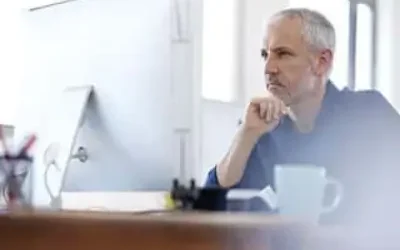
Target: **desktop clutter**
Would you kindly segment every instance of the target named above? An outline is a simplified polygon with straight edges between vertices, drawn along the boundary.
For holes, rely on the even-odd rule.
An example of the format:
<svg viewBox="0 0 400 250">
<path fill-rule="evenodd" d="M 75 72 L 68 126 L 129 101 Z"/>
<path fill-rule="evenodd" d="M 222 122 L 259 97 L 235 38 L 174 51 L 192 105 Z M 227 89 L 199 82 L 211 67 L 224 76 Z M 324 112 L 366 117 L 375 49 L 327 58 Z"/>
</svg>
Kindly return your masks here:
<svg viewBox="0 0 400 250">
<path fill-rule="evenodd" d="M 26 208 L 31 209 L 31 204 L 32 191 L 31 184 L 31 176 L 34 158 L 32 153 L 38 137 L 32 133 L 27 133 L 19 139 L 7 137 L 4 131 L 4 127 L 0 124 L 0 210 L 6 211 L 11 209 Z M 256 195 L 264 193 L 259 191 L 244 195 L 237 191 L 230 191 L 219 188 L 205 188 L 201 186 L 197 186 L 194 180 L 191 180 L 188 186 L 183 185 L 177 178 L 171 181 L 171 188 L 165 191 L 163 206 L 162 210 L 191 210 L 214 211 L 248 210 L 251 203 L 264 203 L 263 200 L 267 201 L 265 205 L 274 203 L 267 199 L 258 199 Z M 56 209 L 62 209 L 60 206 Z"/>
<path fill-rule="evenodd" d="M 205 188 L 197 187 L 194 179 L 190 180 L 189 188 L 181 184 L 178 179 L 174 179 L 172 185 L 170 196 L 166 203 L 168 208 L 172 209 L 183 210 L 206 210 L 211 211 L 226 210 L 226 201 L 223 205 L 217 203 L 218 197 L 223 196 L 225 197 L 226 192 L 224 189 L 214 188 Z"/>
<path fill-rule="evenodd" d="M 0 125 L 0 210 L 4 211 L 21 208 L 31 208 L 31 199 L 32 195 L 31 184 L 31 175 L 34 158 L 32 152 L 38 137 L 32 133 L 24 135 L 19 141 L 14 138 L 7 138 L 4 132 L 4 127 Z M 193 210 L 224 211 L 229 210 L 227 199 L 227 191 L 219 188 L 204 188 L 196 185 L 195 181 L 191 180 L 188 187 L 181 184 L 178 179 L 171 180 L 171 188 L 165 191 L 163 210 Z M 221 205 L 220 196 L 225 198 Z"/>
<path fill-rule="evenodd" d="M 277 195 L 270 186 L 268 186 L 261 190 L 244 190 L 238 189 L 228 190 L 216 187 L 216 188 L 196 186 L 195 180 L 192 179 L 188 187 L 180 183 L 178 179 L 173 180 L 172 188 L 170 192 L 170 201 L 166 203 L 167 207 L 179 210 L 189 210 L 212 211 L 267 211 L 270 213 L 276 213 L 278 210 L 277 199 Z"/>
<path fill-rule="evenodd" d="M 2 202 L 0 209 L 10 209 L 17 206 L 20 207 L 28 206 L 30 203 L 30 188 L 25 189 L 30 171 L 32 166 L 33 158 L 31 154 L 33 146 L 34 146 L 37 139 L 36 134 L 26 134 L 20 141 L 14 141 L 13 138 L 6 138 L 4 131 L 4 127 L 0 125 L 0 190 L 1 194 L 0 199 Z"/>
</svg>

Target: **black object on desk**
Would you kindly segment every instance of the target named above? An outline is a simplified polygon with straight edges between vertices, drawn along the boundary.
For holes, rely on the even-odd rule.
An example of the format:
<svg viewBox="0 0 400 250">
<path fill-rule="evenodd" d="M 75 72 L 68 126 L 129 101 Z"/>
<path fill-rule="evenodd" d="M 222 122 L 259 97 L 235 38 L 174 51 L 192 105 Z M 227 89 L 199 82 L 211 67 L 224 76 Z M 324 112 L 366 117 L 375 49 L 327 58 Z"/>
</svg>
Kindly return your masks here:
<svg viewBox="0 0 400 250">
<path fill-rule="evenodd" d="M 194 179 L 191 179 L 189 188 L 184 186 L 185 185 L 180 184 L 178 180 L 174 178 L 171 193 L 171 198 L 173 199 L 177 209 L 184 210 L 216 211 L 248 211 L 255 212 L 272 213 L 274 212 L 270 208 L 261 198 L 257 197 L 245 200 L 227 200 L 227 191 L 228 190 L 216 187 L 197 187 Z M 221 203 L 221 196 L 223 198 Z"/>
<path fill-rule="evenodd" d="M 226 211 L 226 197 L 224 200 L 222 208 L 221 203 L 217 204 L 217 202 L 221 196 L 227 197 L 226 196 L 226 190 L 218 188 L 207 188 L 197 187 L 195 182 L 196 181 L 192 179 L 188 188 L 178 182 L 180 181 L 174 178 L 171 193 L 171 197 L 174 201 L 178 209 L 185 210 L 195 210 L 218 211 Z"/>
</svg>

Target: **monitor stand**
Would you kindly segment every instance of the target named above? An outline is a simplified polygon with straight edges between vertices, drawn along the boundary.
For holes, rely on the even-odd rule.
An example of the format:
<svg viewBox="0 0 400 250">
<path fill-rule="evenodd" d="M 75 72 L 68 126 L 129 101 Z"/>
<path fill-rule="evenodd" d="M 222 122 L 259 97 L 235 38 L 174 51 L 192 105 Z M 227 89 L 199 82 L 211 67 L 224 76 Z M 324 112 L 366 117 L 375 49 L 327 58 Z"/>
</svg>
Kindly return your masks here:
<svg viewBox="0 0 400 250">
<path fill-rule="evenodd" d="M 61 200 L 60 195 L 64 185 L 68 169 L 71 159 L 77 159 L 84 163 L 88 158 L 87 148 L 82 147 L 78 147 L 76 153 L 72 153 L 76 148 L 76 139 L 80 129 L 84 121 L 85 115 L 90 98 L 93 93 L 93 86 L 89 85 L 85 86 L 80 86 L 68 87 L 62 91 L 58 104 L 54 106 L 53 111 L 45 128 L 39 134 L 39 146 L 35 156 L 36 160 L 32 183 L 33 197 L 32 201 L 34 206 L 40 206 L 48 207 L 44 204 L 48 203 L 51 209 L 61 209 Z"/>
</svg>

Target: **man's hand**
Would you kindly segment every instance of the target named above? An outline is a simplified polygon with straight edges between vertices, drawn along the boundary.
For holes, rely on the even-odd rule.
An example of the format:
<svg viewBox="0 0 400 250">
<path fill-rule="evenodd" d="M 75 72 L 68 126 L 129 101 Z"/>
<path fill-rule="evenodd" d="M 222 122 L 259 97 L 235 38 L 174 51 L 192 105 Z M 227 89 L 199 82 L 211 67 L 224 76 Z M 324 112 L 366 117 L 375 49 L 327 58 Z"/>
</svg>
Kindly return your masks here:
<svg viewBox="0 0 400 250">
<path fill-rule="evenodd" d="M 243 123 L 235 136 L 229 151 L 217 166 L 216 171 L 219 184 L 223 187 L 231 187 L 238 183 L 242 177 L 251 152 L 258 140 L 263 134 L 271 131 L 277 127 L 282 116 L 287 114 L 288 110 L 282 101 L 273 95 L 268 93 L 267 97 L 254 98 L 250 103 L 246 110 Z"/>
<path fill-rule="evenodd" d="M 261 97 L 252 99 L 246 110 L 243 125 L 246 130 L 251 131 L 256 133 L 260 136 L 273 130 L 277 127 L 282 116 L 288 114 L 288 109 L 283 102 L 278 98 L 269 93 L 266 97 Z"/>
</svg>

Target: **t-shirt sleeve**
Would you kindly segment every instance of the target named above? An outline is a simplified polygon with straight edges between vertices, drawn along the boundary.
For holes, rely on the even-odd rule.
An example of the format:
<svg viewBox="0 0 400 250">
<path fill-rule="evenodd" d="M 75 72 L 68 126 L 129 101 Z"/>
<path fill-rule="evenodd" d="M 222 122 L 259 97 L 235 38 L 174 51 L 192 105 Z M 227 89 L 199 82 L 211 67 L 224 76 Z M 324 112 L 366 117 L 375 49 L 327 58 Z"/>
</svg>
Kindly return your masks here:
<svg viewBox="0 0 400 250">
<path fill-rule="evenodd" d="M 205 186 L 208 187 L 220 187 L 220 186 L 217 175 L 216 170 L 216 166 L 215 166 L 208 172 L 206 181 Z"/>
</svg>

